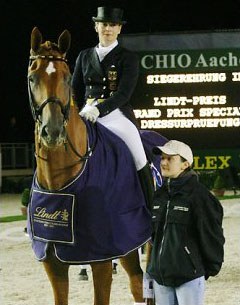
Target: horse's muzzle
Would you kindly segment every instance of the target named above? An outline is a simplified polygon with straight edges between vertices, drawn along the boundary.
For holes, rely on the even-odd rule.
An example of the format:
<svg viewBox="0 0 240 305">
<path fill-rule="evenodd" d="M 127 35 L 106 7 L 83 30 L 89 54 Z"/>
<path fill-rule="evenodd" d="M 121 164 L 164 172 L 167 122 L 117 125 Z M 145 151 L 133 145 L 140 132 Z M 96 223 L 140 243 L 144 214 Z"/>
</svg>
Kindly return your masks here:
<svg viewBox="0 0 240 305">
<path fill-rule="evenodd" d="M 64 126 L 64 124 L 60 125 L 62 126 L 55 126 L 49 125 L 51 126 L 46 125 L 42 126 L 42 127 L 40 131 L 40 136 L 42 143 L 46 146 L 50 148 L 57 147 L 63 145 L 66 141 L 66 132 Z"/>
</svg>

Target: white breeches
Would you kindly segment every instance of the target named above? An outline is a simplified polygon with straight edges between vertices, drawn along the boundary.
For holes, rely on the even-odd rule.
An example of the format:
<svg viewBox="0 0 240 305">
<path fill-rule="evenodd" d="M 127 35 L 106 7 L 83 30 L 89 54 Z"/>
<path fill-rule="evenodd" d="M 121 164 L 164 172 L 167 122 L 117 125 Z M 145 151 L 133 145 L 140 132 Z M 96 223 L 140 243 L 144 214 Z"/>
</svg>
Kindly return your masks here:
<svg viewBox="0 0 240 305">
<path fill-rule="evenodd" d="M 128 147 L 133 157 L 135 165 L 138 170 L 142 169 L 146 164 L 147 160 L 141 139 L 139 132 L 134 124 L 127 118 L 123 114 L 118 108 L 107 115 L 101 118 L 99 118 L 96 120 L 110 130 L 124 141 Z"/>
</svg>

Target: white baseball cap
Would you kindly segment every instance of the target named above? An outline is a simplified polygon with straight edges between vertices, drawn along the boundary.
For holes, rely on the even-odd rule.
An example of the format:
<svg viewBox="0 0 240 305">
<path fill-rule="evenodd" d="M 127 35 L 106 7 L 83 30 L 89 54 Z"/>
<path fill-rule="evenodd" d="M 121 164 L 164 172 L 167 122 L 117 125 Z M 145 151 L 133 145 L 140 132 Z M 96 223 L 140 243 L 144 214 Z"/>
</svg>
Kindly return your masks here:
<svg viewBox="0 0 240 305">
<path fill-rule="evenodd" d="M 168 155 L 179 155 L 189 162 L 190 166 L 192 165 L 193 161 L 193 154 L 191 148 L 186 144 L 182 142 L 175 140 L 170 140 L 162 146 L 158 146 L 154 147 L 152 151 L 153 151 L 154 154 L 161 154 L 161 152 L 162 152 Z"/>
</svg>

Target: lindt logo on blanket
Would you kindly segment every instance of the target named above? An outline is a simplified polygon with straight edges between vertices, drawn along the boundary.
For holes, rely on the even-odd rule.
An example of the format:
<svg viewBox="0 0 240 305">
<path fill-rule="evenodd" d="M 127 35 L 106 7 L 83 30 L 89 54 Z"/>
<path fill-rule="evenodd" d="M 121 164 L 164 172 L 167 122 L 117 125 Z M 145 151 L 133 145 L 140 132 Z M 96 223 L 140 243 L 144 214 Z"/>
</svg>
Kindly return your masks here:
<svg viewBox="0 0 240 305">
<path fill-rule="evenodd" d="M 34 215 L 36 217 L 38 217 L 43 219 L 47 219 L 56 220 L 60 217 L 62 221 L 68 221 L 69 214 L 67 210 L 65 208 L 63 211 L 59 210 L 57 210 L 52 213 L 48 213 L 46 210 L 46 208 L 40 207 L 36 207 Z"/>
</svg>

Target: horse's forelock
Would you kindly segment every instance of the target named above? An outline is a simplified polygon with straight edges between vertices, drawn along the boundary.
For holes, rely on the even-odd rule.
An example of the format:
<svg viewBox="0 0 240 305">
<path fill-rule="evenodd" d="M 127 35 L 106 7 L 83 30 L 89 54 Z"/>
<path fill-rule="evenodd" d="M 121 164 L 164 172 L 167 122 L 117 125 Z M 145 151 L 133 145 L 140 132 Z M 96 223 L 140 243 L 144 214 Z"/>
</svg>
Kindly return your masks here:
<svg viewBox="0 0 240 305">
<path fill-rule="evenodd" d="M 54 51 L 59 51 L 59 48 L 57 44 L 49 41 L 47 41 L 41 46 L 44 48 L 49 51 L 53 50 Z"/>
<path fill-rule="evenodd" d="M 56 52 L 61 53 L 57 44 L 49 41 L 45 41 L 44 43 L 40 45 L 39 49 L 35 53 L 32 49 L 31 51 L 31 55 L 46 55 L 50 53 L 51 56 L 52 55 L 51 52 Z"/>
</svg>

